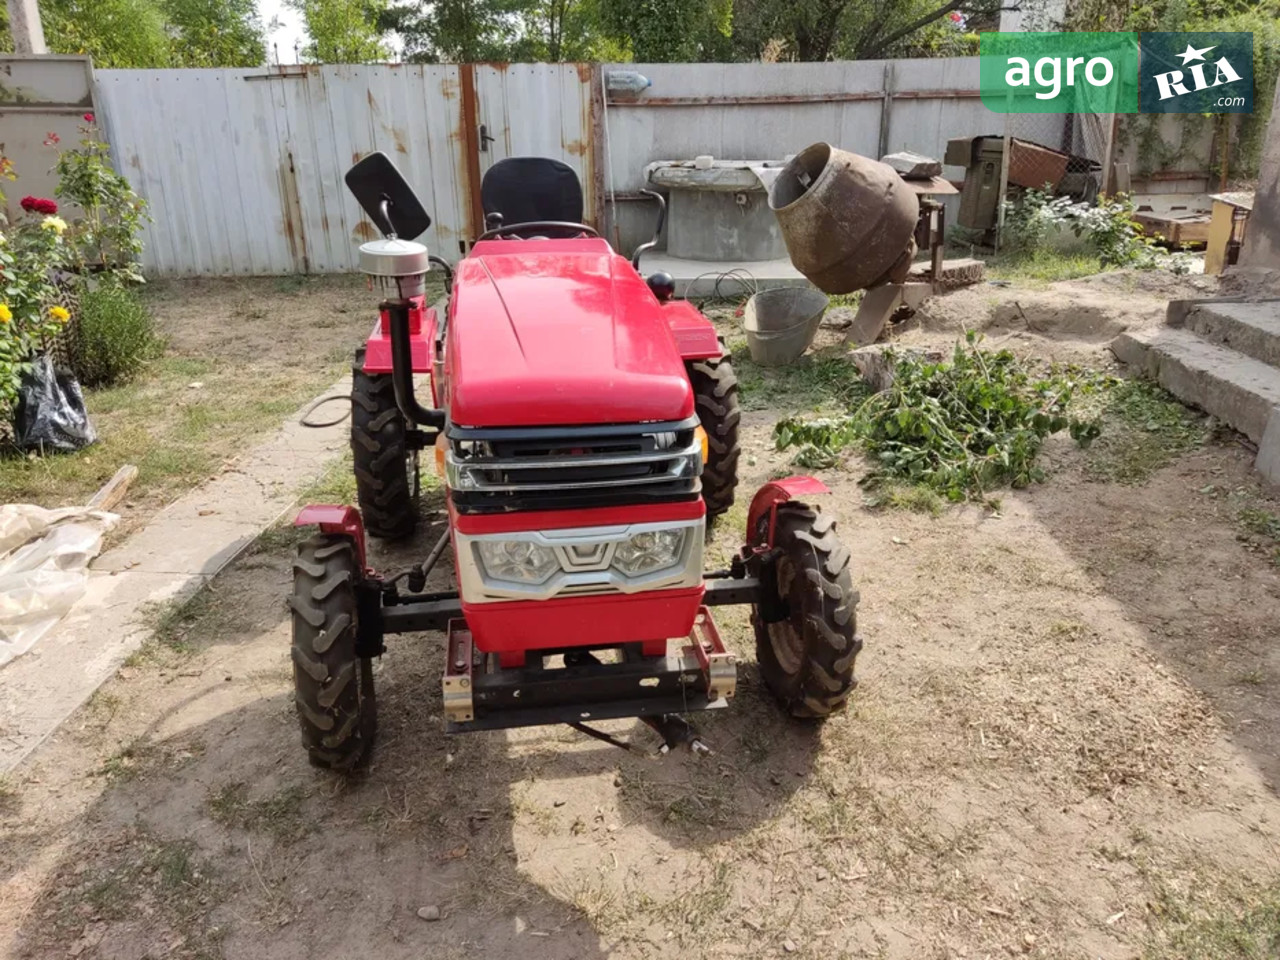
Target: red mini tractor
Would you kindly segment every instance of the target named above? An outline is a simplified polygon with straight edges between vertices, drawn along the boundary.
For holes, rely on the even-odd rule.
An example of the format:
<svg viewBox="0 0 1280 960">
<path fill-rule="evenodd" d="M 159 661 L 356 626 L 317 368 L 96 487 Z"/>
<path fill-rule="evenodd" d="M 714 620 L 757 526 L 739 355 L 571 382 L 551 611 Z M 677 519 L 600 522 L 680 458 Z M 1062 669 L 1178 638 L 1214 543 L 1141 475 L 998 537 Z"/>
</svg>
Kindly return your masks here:
<svg viewBox="0 0 1280 960">
<path fill-rule="evenodd" d="M 301 511 L 295 524 L 319 528 L 297 551 L 291 608 L 296 702 L 304 744 L 314 764 L 348 771 L 367 756 L 377 725 L 371 664 L 390 633 L 444 631 L 443 711 L 449 733 L 564 722 L 597 736 L 583 721 L 640 716 L 671 744 L 692 739 L 682 714 L 727 706 L 736 689 L 736 662 L 719 637 L 711 607 L 750 603 L 761 675 L 786 710 L 797 717 L 820 718 L 842 708 L 855 683 L 857 593 L 850 583 L 849 552 L 837 537 L 835 521 L 796 499 L 828 491 L 817 479 L 794 477 L 768 482 L 751 499 L 744 545 L 726 570 L 703 572 L 707 522 L 733 504 L 739 455 L 737 382 L 714 327 L 691 303 L 675 299 L 669 275 L 639 276 L 639 249 L 630 264 L 582 220 L 582 191 L 572 170 L 555 160 L 508 159 L 492 167 L 481 186 L 487 229 L 454 270 L 414 240 L 431 221 L 388 157 L 372 153 L 349 171 L 346 183 L 385 238 L 361 246 L 361 267 L 385 293 L 379 320 L 354 368 L 352 440 L 360 508 L 312 504 Z M 414 533 L 418 452 L 433 458 L 445 479 L 448 529 L 418 566 L 386 578 L 368 564 L 365 535 L 402 539 Z M 424 593 L 428 572 L 447 548 L 453 555 L 457 590 Z M 446 273 L 447 304 L 424 303 L 425 276 L 436 265 Z M 414 374 L 429 374 L 431 406 L 415 396 Z"/>
</svg>

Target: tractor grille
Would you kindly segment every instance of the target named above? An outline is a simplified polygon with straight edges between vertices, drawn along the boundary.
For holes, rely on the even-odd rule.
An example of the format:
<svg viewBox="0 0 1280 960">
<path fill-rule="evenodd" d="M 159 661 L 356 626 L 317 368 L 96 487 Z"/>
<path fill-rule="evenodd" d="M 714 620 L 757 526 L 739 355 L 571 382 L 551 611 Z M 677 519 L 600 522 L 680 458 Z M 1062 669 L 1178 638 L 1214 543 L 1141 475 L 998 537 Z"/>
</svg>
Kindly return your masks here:
<svg viewBox="0 0 1280 960">
<path fill-rule="evenodd" d="M 498 512 L 612 505 L 692 499 L 697 496 L 701 461 L 700 441 L 695 432 L 697 418 L 672 423 L 566 428 L 482 429 L 451 428 L 446 470 L 454 504 L 464 512 Z"/>
</svg>

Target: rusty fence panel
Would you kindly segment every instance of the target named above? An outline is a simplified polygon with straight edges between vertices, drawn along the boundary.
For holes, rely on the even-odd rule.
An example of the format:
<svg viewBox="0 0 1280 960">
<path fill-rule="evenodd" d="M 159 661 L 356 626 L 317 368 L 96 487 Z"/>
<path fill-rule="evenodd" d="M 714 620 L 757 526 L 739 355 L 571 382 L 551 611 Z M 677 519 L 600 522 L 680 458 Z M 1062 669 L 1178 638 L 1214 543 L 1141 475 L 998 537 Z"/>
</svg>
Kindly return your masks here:
<svg viewBox="0 0 1280 960">
<path fill-rule="evenodd" d="M 434 250 L 456 259 L 459 239 L 465 237 L 466 184 L 463 172 L 457 66 L 365 66 L 327 65 L 287 69 L 99 70 L 95 77 L 99 109 L 116 157 L 137 191 L 149 201 L 153 221 L 145 230 L 144 266 L 151 274 L 165 276 L 213 276 L 343 272 L 355 269 L 357 243 L 374 235 L 373 228 L 344 188 L 342 176 L 353 161 L 373 150 L 387 151 L 419 193 L 435 221 L 423 240 Z"/>
</svg>

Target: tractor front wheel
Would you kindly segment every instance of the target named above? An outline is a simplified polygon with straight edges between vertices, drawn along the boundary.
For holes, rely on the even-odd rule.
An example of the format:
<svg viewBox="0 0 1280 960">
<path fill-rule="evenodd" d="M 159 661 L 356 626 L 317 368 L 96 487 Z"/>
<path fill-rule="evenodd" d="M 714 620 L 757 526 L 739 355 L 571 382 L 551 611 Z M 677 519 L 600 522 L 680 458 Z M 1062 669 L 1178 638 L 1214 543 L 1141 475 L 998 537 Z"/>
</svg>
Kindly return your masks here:
<svg viewBox="0 0 1280 960">
<path fill-rule="evenodd" d="M 289 603 L 292 610 L 292 653 L 296 708 L 304 745 L 314 766 L 350 772 L 367 754 L 376 732 L 377 719 L 371 659 L 356 656 L 357 610 L 355 586 L 361 574 L 353 541 L 347 536 L 317 534 L 299 545 L 294 562 L 294 591 Z"/>
<path fill-rule="evenodd" d="M 411 535 L 416 525 L 416 511 L 410 482 L 413 462 L 407 446 L 407 424 L 396 403 L 392 379 L 389 374 L 369 374 L 364 371 L 364 352 L 360 349 L 353 365 L 351 443 L 358 501 L 365 528 L 370 535 L 386 539 L 401 539 Z"/>
<path fill-rule="evenodd" d="M 708 453 L 701 479 L 703 496 L 709 521 L 724 513 L 732 506 L 738 481 L 737 470 L 740 456 L 739 431 L 740 412 L 737 379 L 727 354 L 718 359 L 699 360 L 688 363 L 687 372 L 694 392 L 696 413 L 708 440 Z"/>
<path fill-rule="evenodd" d="M 764 622 L 759 607 L 752 607 L 752 620 L 757 640 L 757 656 L 764 681 L 792 717 L 822 718 L 842 708 L 856 683 L 853 665 L 863 642 L 856 634 L 856 608 L 859 597 L 851 585 L 848 548 L 837 538 L 835 519 L 796 502 L 778 506 L 774 542 L 778 550 L 774 566 L 778 596 L 787 616 L 775 622 Z"/>
</svg>

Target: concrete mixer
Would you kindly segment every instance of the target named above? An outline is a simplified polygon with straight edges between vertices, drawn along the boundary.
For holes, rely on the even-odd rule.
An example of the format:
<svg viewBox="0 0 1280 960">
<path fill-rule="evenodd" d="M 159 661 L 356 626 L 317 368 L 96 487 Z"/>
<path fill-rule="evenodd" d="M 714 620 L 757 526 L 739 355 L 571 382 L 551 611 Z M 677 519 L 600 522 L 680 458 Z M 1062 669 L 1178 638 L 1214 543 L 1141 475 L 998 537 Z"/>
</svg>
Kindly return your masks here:
<svg viewBox="0 0 1280 960">
<path fill-rule="evenodd" d="M 982 277 L 979 261 L 943 261 L 944 207 L 932 197 L 957 191 L 939 176 L 907 181 L 892 166 L 822 143 L 814 143 L 789 160 L 770 190 L 769 199 L 793 265 L 823 292 L 836 295 L 866 290 L 845 341 L 858 346 L 874 341 L 896 310 L 914 310 L 940 285 L 948 285 L 947 276 L 971 283 Z M 912 264 L 920 246 L 929 248 L 929 261 Z"/>
</svg>

